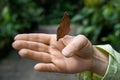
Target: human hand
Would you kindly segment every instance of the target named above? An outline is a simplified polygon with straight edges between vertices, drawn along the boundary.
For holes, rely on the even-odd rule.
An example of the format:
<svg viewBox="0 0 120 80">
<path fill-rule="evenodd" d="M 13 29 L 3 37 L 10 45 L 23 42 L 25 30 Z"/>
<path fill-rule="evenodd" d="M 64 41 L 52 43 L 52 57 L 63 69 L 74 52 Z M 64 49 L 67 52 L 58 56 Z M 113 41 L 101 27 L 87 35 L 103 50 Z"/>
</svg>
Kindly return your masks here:
<svg viewBox="0 0 120 80">
<path fill-rule="evenodd" d="M 58 41 L 56 41 L 56 35 L 44 34 L 20 34 L 15 37 L 15 42 L 13 43 L 13 47 L 18 50 L 20 50 L 19 52 L 20 56 L 30 59 L 31 59 L 42 62 L 43 63 L 40 63 L 36 64 L 34 68 L 39 71 L 54 72 L 71 73 L 77 73 L 85 71 L 92 71 L 94 72 L 93 68 L 95 67 L 94 64 L 94 59 L 95 61 L 94 54 L 95 56 L 97 51 L 99 54 L 99 50 L 98 52 L 95 47 L 93 47 L 91 43 L 85 36 L 81 35 L 75 36 L 77 37 L 69 36 L 68 35 L 63 38 L 62 38 Z"/>
</svg>

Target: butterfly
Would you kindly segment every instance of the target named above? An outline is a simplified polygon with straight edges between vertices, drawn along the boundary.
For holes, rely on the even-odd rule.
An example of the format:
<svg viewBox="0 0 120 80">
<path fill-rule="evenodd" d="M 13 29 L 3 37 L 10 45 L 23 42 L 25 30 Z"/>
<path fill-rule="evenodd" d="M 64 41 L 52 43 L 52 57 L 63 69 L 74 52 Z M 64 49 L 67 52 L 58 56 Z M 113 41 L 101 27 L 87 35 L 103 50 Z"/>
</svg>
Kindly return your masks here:
<svg viewBox="0 0 120 80">
<path fill-rule="evenodd" d="M 69 16 L 67 12 L 65 12 L 63 17 L 57 30 L 57 41 L 61 38 L 62 38 L 70 32 L 70 21 Z"/>
</svg>

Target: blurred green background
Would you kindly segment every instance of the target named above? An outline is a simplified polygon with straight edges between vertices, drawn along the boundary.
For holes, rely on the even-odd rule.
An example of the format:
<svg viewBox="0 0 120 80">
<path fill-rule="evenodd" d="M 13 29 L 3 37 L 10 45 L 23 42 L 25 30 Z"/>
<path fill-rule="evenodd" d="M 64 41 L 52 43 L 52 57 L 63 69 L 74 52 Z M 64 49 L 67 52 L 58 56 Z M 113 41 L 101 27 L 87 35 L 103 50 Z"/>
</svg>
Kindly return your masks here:
<svg viewBox="0 0 120 80">
<path fill-rule="evenodd" d="M 79 26 L 76 32 L 78 34 L 83 34 L 89 38 L 92 42 L 94 44 L 110 44 L 118 51 L 120 51 L 120 4 L 120 0 L 0 0 L 0 58 L 4 57 L 2 56 L 8 54 L 8 51 L 12 49 L 11 46 L 13 39 L 16 34 L 25 32 L 26 33 L 33 30 L 34 29 L 41 25 L 48 25 L 59 24 L 60 20 L 63 15 L 64 12 L 67 11 L 69 13 L 71 21 L 71 24 L 75 24 L 79 25 Z"/>
</svg>

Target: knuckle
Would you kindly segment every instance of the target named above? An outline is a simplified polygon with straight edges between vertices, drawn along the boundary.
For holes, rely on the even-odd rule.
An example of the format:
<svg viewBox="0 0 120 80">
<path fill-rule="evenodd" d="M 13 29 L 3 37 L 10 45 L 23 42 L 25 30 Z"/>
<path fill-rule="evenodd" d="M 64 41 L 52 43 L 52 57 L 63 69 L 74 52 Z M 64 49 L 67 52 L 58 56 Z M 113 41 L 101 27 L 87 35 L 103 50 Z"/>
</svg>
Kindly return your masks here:
<svg viewBox="0 0 120 80">
<path fill-rule="evenodd" d="M 78 39 L 81 39 L 85 41 L 88 41 L 87 37 L 84 35 L 78 35 Z"/>
<path fill-rule="evenodd" d="M 86 38 L 86 36 L 81 34 L 77 36 L 81 38 Z"/>
</svg>

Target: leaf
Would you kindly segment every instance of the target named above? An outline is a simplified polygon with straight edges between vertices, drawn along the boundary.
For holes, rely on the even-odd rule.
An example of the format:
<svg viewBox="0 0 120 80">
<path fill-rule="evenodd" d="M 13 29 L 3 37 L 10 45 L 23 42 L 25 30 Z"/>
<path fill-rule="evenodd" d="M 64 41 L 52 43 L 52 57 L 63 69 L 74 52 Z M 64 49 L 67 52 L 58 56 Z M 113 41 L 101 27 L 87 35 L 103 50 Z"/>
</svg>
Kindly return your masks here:
<svg viewBox="0 0 120 80">
<path fill-rule="evenodd" d="M 61 38 L 68 34 L 70 30 L 70 21 L 69 16 L 67 12 L 65 12 L 60 24 L 57 30 L 57 41 Z"/>
<path fill-rule="evenodd" d="M 10 15 L 9 8 L 10 7 L 6 6 L 3 8 L 2 15 L 5 21 L 9 21 L 10 19 Z"/>
<path fill-rule="evenodd" d="M 76 15 L 72 18 L 72 22 L 74 22 L 82 20 L 84 17 L 83 15 L 78 14 Z"/>
</svg>

